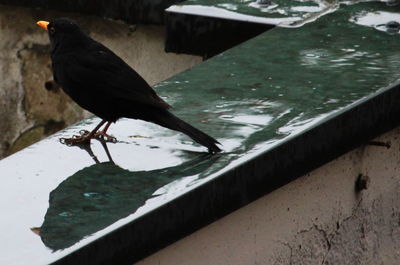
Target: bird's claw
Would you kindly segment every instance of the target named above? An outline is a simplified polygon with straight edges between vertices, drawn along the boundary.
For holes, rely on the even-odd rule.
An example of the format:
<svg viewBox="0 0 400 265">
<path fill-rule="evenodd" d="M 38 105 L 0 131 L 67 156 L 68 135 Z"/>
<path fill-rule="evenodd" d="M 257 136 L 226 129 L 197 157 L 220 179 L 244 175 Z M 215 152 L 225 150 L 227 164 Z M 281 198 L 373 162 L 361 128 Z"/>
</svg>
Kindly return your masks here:
<svg viewBox="0 0 400 265">
<path fill-rule="evenodd" d="M 79 132 L 80 136 L 83 136 L 81 137 L 86 136 L 90 134 L 90 131 L 86 130 L 80 130 Z"/>
<path fill-rule="evenodd" d="M 74 143 L 75 138 L 73 137 L 71 138 L 60 138 L 59 141 L 63 144 L 67 145 L 68 146 L 72 146 Z"/>
<path fill-rule="evenodd" d="M 90 138 L 85 135 L 74 135 L 70 138 L 61 138 L 59 139 L 61 143 L 67 145 L 67 146 L 71 146 L 81 144 L 85 144 L 90 143 Z"/>
<path fill-rule="evenodd" d="M 101 132 L 99 132 L 95 134 L 94 137 L 99 140 L 107 142 L 116 143 L 117 141 L 116 137 L 106 134 L 108 133 Z"/>
<path fill-rule="evenodd" d="M 68 140 L 67 138 L 59 138 L 59 140 L 61 144 L 65 144 L 68 145 L 68 142 L 67 144 Z"/>
</svg>

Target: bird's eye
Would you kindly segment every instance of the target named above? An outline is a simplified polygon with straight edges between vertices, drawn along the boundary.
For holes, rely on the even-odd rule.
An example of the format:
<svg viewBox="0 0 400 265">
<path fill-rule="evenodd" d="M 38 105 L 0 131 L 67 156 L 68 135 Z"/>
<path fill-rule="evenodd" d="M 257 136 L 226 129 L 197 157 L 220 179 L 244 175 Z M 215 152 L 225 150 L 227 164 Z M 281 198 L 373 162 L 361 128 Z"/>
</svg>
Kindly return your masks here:
<svg viewBox="0 0 400 265">
<path fill-rule="evenodd" d="M 50 34 L 54 34 L 55 32 L 55 31 L 54 27 L 50 27 L 49 30 Z"/>
</svg>

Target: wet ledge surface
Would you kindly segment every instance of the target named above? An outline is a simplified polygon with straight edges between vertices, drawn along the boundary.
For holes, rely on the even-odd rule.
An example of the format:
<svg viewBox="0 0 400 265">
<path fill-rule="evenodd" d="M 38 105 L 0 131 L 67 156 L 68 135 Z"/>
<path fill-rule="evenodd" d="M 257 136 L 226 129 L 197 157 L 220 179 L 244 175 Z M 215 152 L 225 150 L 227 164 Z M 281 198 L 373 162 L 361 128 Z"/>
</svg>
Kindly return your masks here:
<svg viewBox="0 0 400 265">
<path fill-rule="evenodd" d="M 86 120 L 1 161 L 0 210 L 2 214 L 0 225 L 4 228 L 0 242 L 0 264 L 129 264 L 281 186 L 399 124 L 400 105 L 399 68 L 400 60 L 399 35 L 387 32 L 385 24 L 398 15 L 383 3 L 362 3 L 352 6 L 343 6 L 335 12 L 299 28 L 276 28 L 160 84 L 156 88 L 174 108 L 174 113 L 215 137 L 223 144 L 224 153 L 209 157 L 203 148 L 195 145 L 185 136 L 144 122 L 124 119 L 111 127 L 110 132 L 119 139 L 119 143 L 103 145 L 94 140 L 90 149 L 61 145 L 57 139 L 67 137 L 83 129 L 90 129 L 99 121 L 95 118 Z"/>
<path fill-rule="evenodd" d="M 229 2 L 221 0 L 188 0 L 168 8 L 167 12 L 190 15 L 202 16 L 239 21 L 264 24 L 287 26 L 294 25 L 321 15 L 334 9 L 338 6 L 337 1 L 326 1 L 312 0 L 300 1 L 274 0 L 276 1 L 262 0 L 257 1 L 251 0 L 234 0 Z"/>
<path fill-rule="evenodd" d="M 220 53 L 254 37 L 278 25 L 285 27 L 298 27 L 310 22 L 314 21 L 320 17 L 336 10 L 339 6 L 338 1 L 322 1 L 318 0 L 300 1 L 295 1 L 279 0 L 275 1 L 263 0 L 235 0 L 227 2 L 220 0 L 202 1 L 204 0 L 187 0 L 166 9 L 166 21 L 167 29 L 165 49 L 167 52 L 184 53 L 198 55 L 208 58 Z"/>
</svg>

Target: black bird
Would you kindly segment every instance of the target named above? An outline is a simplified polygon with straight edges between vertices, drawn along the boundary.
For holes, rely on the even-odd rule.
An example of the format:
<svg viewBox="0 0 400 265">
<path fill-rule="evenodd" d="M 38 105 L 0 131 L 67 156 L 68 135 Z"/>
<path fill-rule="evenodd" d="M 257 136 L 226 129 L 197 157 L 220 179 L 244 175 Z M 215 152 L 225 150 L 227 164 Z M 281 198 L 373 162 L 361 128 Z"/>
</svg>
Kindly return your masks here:
<svg viewBox="0 0 400 265">
<path fill-rule="evenodd" d="M 54 80 L 78 105 L 100 117 L 102 121 L 93 131 L 65 140 L 66 144 L 77 144 L 90 142 L 91 138 L 114 138 L 106 133 L 111 123 L 123 117 L 148 121 L 170 129 L 184 133 L 200 144 L 208 148 L 209 153 L 215 153 L 222 150 L 217 146 L 218 141 L 180 119 L 168 111 L 170 105 L 160 98 L 145 80 L 134 70 L 118 56 L 109 49 L 85 34 L 76 22 L 67 18 L 59 18 L 50 22 L 44 21 L 37 21 L 38 25 L 48 31 L 51 44 L 51 56 Z M 103 130 L 98 130 L 107 122 Z"/>
</svg>

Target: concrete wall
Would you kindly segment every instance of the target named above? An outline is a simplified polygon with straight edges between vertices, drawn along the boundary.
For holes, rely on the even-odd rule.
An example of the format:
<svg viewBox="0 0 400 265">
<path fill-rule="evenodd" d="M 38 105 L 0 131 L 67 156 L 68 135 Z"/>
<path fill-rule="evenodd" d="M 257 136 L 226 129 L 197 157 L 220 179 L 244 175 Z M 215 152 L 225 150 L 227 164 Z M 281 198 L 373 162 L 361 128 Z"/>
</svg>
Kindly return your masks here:
<svg viewBox="0 0 400 265">
<path fill-rule="evenodd" d="M 142 75 L 151 85 L 166 79 L 200 62 L 202 58 L 193 56 L 170 54 L 164 52 L 164 26 L 127 25 L 123 23 L 94 17 L 60 13 L 37 9 L 11 7 L 0 5 L 0 157 L 12 153 L 89 115 L 72 102 L 61 90 L 49 90 L 44 89 L 44 83 L 52 78 L 51 65 L 49 54 L 49 44 L 47 33 L 34 23 L 39 20 L 50 20 L 57 17 L 68 16 L 78 21 L 93 37 L 113 50 L 124 59 Z"/>
<path fill-rule="evenodd" d="M 391 143 L 391 148 L 366 145 L 346 154 L 314 171 L 196 232 L 139 262 L 138 265 L 174 265 L 178 264 L 193 265 L 211 264 L 216 265 L 275 264 L 310 264 L 352 265 L 367 264 L 374 265 L 389 264 L 398 265 L 400 258 L 400 127 L 383 135 L 376 140 Z M 365 190 L 357 191 L 355 187 L 360 175 L 369 177 L 369 184 Z"/>
</svg>

